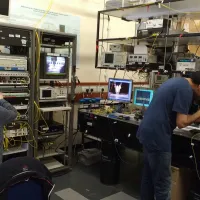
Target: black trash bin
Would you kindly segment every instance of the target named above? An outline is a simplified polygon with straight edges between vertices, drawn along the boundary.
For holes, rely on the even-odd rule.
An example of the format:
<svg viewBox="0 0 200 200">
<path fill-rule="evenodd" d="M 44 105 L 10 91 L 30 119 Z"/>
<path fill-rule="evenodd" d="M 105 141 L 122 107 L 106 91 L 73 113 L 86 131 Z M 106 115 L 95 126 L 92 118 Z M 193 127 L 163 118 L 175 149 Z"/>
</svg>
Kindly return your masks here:
<svg viewBox="0 0 200 200">
<path fill-rule="evenodd" d="M 101 158 L 100 175 L 100 179 L 103 184 L 110 185 L 118 184 L 120 171 L 120 161 L 117 154 L 116 147 L 114 146 L 115 144 L 108 141 L 102 141 L 102 154 Z"/>
</svg>

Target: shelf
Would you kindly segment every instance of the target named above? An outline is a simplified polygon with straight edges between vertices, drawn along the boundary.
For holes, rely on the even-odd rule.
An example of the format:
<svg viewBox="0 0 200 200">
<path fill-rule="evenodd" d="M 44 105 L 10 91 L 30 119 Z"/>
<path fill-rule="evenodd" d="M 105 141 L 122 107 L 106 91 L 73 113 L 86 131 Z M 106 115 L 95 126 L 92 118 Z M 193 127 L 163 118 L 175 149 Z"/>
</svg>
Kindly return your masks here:
<svg viewBox="0 0 200 200">
<path fill-rule="evenodd" d="M 99 138 L 89 135 L 85 134 L 85 138 L 86 138 L 97 141 L 101 142 L 102 140 Z"/>
<path fill-rule="evenodd" d="M 58 82 L 65 81 L 66 81 L 67 83 L 68 79 L 58 79 L 54 78 L 56 79 L 42 79 L 38 80 L 41 82 L 46 81 L 44 82 L 56 81 L 60 81 Z"/>
<path fill-rule="evenodd" d="M 63 46 L 56 45 L 46 44 L 41 44 L 41 47 L 48 48 L 59 48 L 62 49 L 71 48 L 73 47 L 69 45 Z"/>
<path fill-rule="evenodd" d="M 41 108 L 39 109 L 43 112 L 52 112 L 65 111 L 70 111 L 71 109 L 71 107 L 47 107 L 45 108 Z"/>
<path fill-rule="evenodd" d="M 8 149 L 8 150 L 3 152 L 3 156 L 4 156 L 20 153 L 29 151 L 28 150 L 28 144 L 26 143 L 21 146 L 23 147 L 13 147 Z"/>
<path fill-rule="evenodd" d="M 37 157 L 38 159 L 52 157 L 53 156 L 64 155 L 65 153 L 65 152 L 59 149 L 58 148 L 57 152 L 53 151 L 53 149 L 51 150 L 46 150 L 46 152 L 47 153 L 43 154 L 43 151 L 38 151 L 38 156 Z"/>
<path fill-rule="evenodd" d="M 6 135 L 8 139 L 10 138 L 14 138 L 21 137 L 19 138 L 23 137 L 27 137 L 28 136 L 28 132 L 27 134 L 20 135 L 12 136 L 11 137 Z M 17 146 L 17 148 L 18 148 L 18 147 Z M 12 151 L 12 148 L 11 149 Z"/>
<path fill-rule="evenodd" d="M 49 100 L 39 100 L 39 102 L 59 102 L 68 101 L 68 99 L 53 99 Z"/>
<path fill-rule="evenodd" d="M 151 17 L 153 17 L 168 16 L 170 12 L 170 15 L 177 14 L 192 12 L 199 12 L 199 7 L 196 5 L 199 5 L 199 0 L 186 0 L 188 1 L 183 1 L 171 2 L 170 5 L 172 9 L 170 10 L 167 8 L 157 5 L 162 2 L 161 1 L 154 3 L 140 5 L 124 7 L 100 11 L 102 14 L 120 18 L 128 21 L 131 20 L 138 20 L 138 18 L 143 19 Z M 169 4 L 165 4 L 163 5 L 169 6 Z"/>
<path fill-rule="evenodd" d="M 2 93 L 5 98 L 26 98 L 30 97 L 30 95 L 26 93 Z"/>
<path fill-rule="evenodd" d="M 119 70 L 133 71 L 137 71 L 138 69 L 143 67 L 148 68 L 152 70 L 157 70 L 160 65 L 164 65 L 160 63 L 150 63 L 145 65 L 143 64 L 137 64 L 131 65 L 127 65 L 124 67 L 118 68 L 114 67 L 102 66 L 98 66 L 95 68 L 99 69 L 116 70 L 114 71 Z"/>
<path fill-rule="evenodd" d="M 43 160 L 43 164 L 50 170 L 57 168 L 63 167 L 64 165 L 56 160 L 57 159 L 52 158 L 44 161 Z"/>
<path fill-rule="evenodd" d="M 20 86 L 29 85 L 31 83 L 2 83 L 1 81 L 0 86 L 2 85 L 5 86 L 3 85 L 8 86 L 17 86 L 15 85 Z"/>
<path fill-rule="evenodd" d="M 156 38 L 157 37 L 143 37 L 145 38 L 139 37 L 121 38 L 114 38 L 100 39 L 97 41 L 102 42 L 113 43 L 118 44 L 122 44 L 133 45 L 134 42 L 146 42 L 153 43 L 155 40 L 155 38 L 157 42 L 161 43 L 160 46 L 165 45 L 166 37 L 169 46 L 172 46 L 173 42 L 179 42 L 179 46 L 182 45 L 199 45 L 200 43 L 200 33 L 185 33 L 187 34 L 182 34 L 180 38 L 180 34 L 165 35 L 161 35 Z"/>
<path fill-rule="evenodd" d="M 51 134 L 53 133 L 45 133 L 45 134 L 38 137 L 38 140 L 42 140 L 45 139 L 43 140 L 47 139 L 51 139 L 52 137 L 52 139 L 65 133 L 61 132 L 54 132 L 56 133 Z"/>
</svg>

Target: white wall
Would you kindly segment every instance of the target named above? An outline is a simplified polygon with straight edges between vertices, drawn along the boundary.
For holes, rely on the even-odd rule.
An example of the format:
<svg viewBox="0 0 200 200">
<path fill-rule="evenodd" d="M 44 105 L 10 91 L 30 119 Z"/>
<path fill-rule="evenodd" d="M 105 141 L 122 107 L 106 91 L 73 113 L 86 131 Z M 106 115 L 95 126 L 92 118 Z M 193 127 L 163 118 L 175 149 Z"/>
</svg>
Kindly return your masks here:
<svg viewBox="0 0 200 200">
<path fill-rule="evenodd" d="M 96 41 L 97 19 L 97 12 L 104 9 L 104 0 L 54 0 L 51 10 L 55 12 L 80 16 L 80 21 L 81 19 L 80 26 L 80 61 L 78 65 L 79 69 L 77 70 L 77 74 L 81 82 L 95 82 L 99 81 L 99 74 L 100 70 L 95 69 L 95 59 Z M 127 37 L 134 36 L 135 31 L 133 22 L 124 22 L 119 19 L 115 19 L 111 18 L 109 32 L 109 37 Z M 17 0 L 18 5 L 20 4 L 26 6 L 33 7 L 46 10 L 51 0 Z M 106 70 L 102 70 L 100 81 L 105 82 L 105 77 L 109 78 L 114 76 L 114 71 Z M 104 37 L 107 37 L 107 32 L 108 24 L 106 20 L 104 27 Z M 119 71 L 116 76 L 122 78 L 124 75 L 124 71 Z M 127 73 L 128 76 L 125 76 L 125 78 L 132 77 L 132 73 Z M 134 76 L 134 81 L 138 81 L 138 76 Z M 15 0 L 11 0 L 11 3 L 15 1 Z"/>
</svg>

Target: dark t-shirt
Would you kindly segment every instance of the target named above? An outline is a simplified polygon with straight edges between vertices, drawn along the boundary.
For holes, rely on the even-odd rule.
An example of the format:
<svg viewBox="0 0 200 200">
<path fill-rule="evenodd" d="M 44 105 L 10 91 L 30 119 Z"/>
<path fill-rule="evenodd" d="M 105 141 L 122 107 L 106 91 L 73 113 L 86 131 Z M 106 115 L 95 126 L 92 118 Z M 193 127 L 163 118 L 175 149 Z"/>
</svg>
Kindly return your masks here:
<svg viewBox="0 0 200 200">
<path fill-rule="evenodd" d="M 170 79 L 160 86 L 160 87 L 156 92 L 152 101 L 149 107 L 145 113 L 144 118 L 142 121 L 138 130 L 137 137 L 142 144 L 150 151 L 156 151 L 171 152 L 171 136 L 173 132 L 176 127 L 176 119 L 177 113 L 186 114 L 186 116 L 189 112 L 192 103 L 193 97 L 193 92 L 191 87 L 188 81 L 184 78 L 174 78 Z"/>
</svg>

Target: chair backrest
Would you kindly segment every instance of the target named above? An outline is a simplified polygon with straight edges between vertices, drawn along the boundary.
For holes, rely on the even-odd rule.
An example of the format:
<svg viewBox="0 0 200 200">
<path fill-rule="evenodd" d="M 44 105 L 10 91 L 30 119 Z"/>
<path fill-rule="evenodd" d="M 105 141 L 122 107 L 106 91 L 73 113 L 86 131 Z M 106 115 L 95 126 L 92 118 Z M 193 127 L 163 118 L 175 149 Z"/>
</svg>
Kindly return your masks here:
<svg viewBox="0 0 200 200">
<path fill-rule="evenodd" d="M 7 194 L 8 200 L 17 200 L 15 199 L 24 200 L 44 200 L 44 193 L 41 185 L 39 181 L 38 183 L 37 180 L 27 180 L 29 181 L 21 182 L 20 182 L 14 185 L 9 188 L 8 189 Z"/>
<path fill-rule="evenodd" d="M 9 160 L 0 165 L 0 200 L 13 200 L 17 199 L 21 200 L 26 199 L 30 200 L 34 199 L 40 200 L 40 199 L 44 200 L 48 200 L 51 193 L 54 187 L 51 175 L 49 171 L 42 163 L 35 159 L 30 157 L 20 157 L 22 158 L 17 158 Z M 9 194 L 9 199 L 8 197 Z"/>
</svg>

